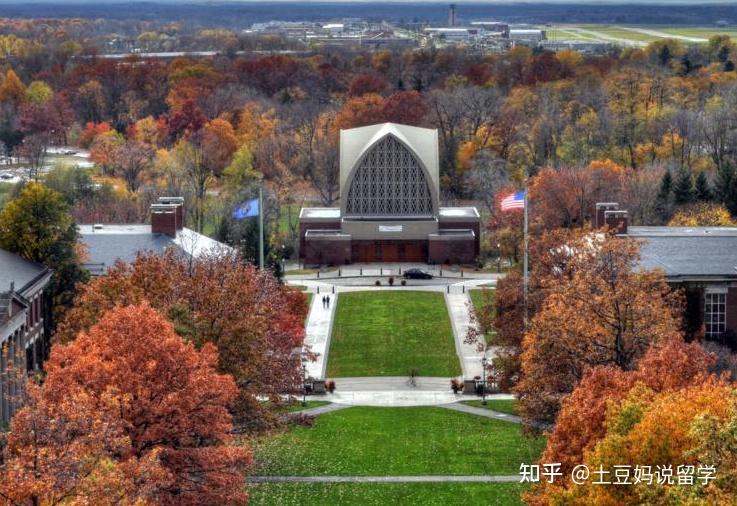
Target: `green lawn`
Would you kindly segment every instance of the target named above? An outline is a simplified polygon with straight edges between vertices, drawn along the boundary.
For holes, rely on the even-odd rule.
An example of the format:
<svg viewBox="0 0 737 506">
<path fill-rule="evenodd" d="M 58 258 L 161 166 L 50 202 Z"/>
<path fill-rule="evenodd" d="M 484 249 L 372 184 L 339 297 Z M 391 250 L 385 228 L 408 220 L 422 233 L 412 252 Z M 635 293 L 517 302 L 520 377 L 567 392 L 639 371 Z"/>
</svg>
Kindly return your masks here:
<svg viewBox="0 0 737 506">
<path fill-rule="evenodd" d="M 249 487 L 250 505 L 269 506 L 383 506 L 387 505 L 408 506 L 512 506 L 521 505 L 520 494 L 526 489 L 525 485 L 514 483 L 485 484 L 477 483 L 404 483 L 378 484 L 343 483 L 339 484 L 260 484 Z"/>
<path fill-rule="evenodd" d="M 487 404 L 483 405 L 481 400 L 464 401 L 463 403 L 471 406 L 483 408 L 503 413 L 514 415 L 518 415 L 517 406 L 518 401 L 515 399 L 487 399 Z"/>
<path fill-rule="evenodd" d="M 342 293 L 339 297 L 332 333 L 327 376 L 333 377 L 382 376 L 408 376 L 413 368 L 422 376 L 449 377 L 460 375 L 461 371 L 455 348 L 453 334 L 444 298 L 442 293 L 406 291 L 399 292 L 381 291 Z"/>
<path fill-rule="evenodd" d="M 380 476 L 424 475 L 492 475 L 517 474 L 521 463 L 531 463 L 538 459 L 545 441 L 541 438 L 530 439 L 521 434 L 521 425 L 433 407 L 388 408 L 355 407 L 324 414 L 315 418 L 313 427 L 295 426 L 280 434 L 262 438 L 253 442 L 255 460 L 252 475 L 316 476 L 323 475 L 357 475 Z"/>
</svg>

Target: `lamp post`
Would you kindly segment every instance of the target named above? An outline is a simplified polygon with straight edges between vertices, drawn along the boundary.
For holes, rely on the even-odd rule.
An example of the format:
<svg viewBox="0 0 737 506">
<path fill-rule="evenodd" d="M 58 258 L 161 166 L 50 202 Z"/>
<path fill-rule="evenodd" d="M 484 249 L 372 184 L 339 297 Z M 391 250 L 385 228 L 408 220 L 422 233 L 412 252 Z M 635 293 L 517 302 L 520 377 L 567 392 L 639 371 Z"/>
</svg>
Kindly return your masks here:
<svg viewBox="0 0 737 506">
<path fill-rule="evenodd" d="M 307 372 L 306 359 L 303 355 L 302 357 L 302 361 L 303 379 L 303 395 L 302 406 L 305 407 L 306 405 Z"/>
<path fill-rule="evenodd" d="M 488 361 L 486 357 L 487 356 L 483 356 L 481 360 L 482 368 L 482 405 L 487 405 L 486 396 L 486 387 L 487 377 L 486 373 Z"/>
</svg>

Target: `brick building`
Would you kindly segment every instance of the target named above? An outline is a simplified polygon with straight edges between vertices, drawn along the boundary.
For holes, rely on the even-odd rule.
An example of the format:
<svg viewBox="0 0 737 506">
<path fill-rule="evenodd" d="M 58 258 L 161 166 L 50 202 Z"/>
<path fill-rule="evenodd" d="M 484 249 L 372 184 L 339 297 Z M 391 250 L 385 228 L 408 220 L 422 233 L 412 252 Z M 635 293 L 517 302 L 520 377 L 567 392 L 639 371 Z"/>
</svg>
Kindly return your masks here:
<svg viewBox="0 0 737 506">
<path fill-rule="evenodd" d="M 737 349 L 737 227 L 682 227 L 660 226 L 629 226 L 627 211 L 620 209 L 617 203 L 597 203 L 595 225 L 617 229 L 620 236 L 636 239 L 640 242 L 640 265 L 646 269 L 660 269 L 665 273 L 666 279 L 671 286 L 683 288 L 686 297 L 685 322 L 688 337 L 702 336 L 707 340 L 716 341 Z"/>
<path fill-rule="evenodd" d="M 307 265 L 338 265 L 360 262 L 471 263 L 480 252 L 480 216 L 475 207 L 439 207 L 439 163 L 437 130 L 387 123 L 340 131 L 340 208 L 302 208 L 300 215 L 300 259 Z"/>
<path fill-rule="evenodd" d="M 19 398 L 24 376 L 40 369 L 48 354 L 48 303 L 44 291 L 51 280 L 51 271 L 43 266 L 26 260 L 15 254 L 0 249 L 0 423 L 7 424 L 19 406 Z"/>
</svg>

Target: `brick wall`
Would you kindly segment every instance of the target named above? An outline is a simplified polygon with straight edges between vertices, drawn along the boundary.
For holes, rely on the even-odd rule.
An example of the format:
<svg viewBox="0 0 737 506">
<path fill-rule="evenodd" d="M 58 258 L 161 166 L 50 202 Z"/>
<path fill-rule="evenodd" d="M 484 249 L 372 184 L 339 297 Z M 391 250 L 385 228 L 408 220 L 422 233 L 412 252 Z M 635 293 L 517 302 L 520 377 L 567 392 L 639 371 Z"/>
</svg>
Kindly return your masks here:
<svg viewBox="0 0 737 506">
<path fill-rule="evenodd" d="M 442 222 L 442 220 L 439 224 L 439 229 L 468 229 L 473 230 L 475 235 L 474 248 L 474 257 L 480 255 L 480 225 L 479 221 L 457 222 Z"/>
<path fill-rule="evenodd" d="M 306 241 L 302 235 L 304 247 L 299 251 L 303 252 L 302 260 L 305 265 L 344 265 L 351 262 L 351 242 L 347 240 L 340 240 L 320 239 L 314 238 Z"/>
<path fill-rule="evenodd" d="M 730 287 L 728 290 L 726 300 L 726 325 L 727 333 L 732 333 L 737 336 L 737 287 Z"/>
<path fill-rule="evenodd" d="M 470 239 L 466 240 L 433 240 L 429 241 L 428 254 L 430 262 L 438 264 L 446 263 L 457 264 L 463 264 L 472 263 L 476 257 L 474 240 Z"/>
<path fill-rule="evenodd" d="M 299 226 L 300 227 L 299 234 L 299 258 L 303 260 L 305 259 L 305 233 L 309 230 L 341 230 L 341 224 L 340 220 L 335 222 L 325 222 L 315 223 L 309 222 L 307 223 L 301 222 Z"/>
</svg>

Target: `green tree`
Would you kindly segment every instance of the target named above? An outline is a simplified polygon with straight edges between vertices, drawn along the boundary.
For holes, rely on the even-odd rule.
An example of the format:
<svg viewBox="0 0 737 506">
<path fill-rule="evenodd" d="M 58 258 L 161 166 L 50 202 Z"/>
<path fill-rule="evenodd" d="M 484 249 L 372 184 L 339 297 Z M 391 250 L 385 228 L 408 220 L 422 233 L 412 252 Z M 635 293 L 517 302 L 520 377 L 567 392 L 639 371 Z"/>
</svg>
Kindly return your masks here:
<svg viewBox="0 0 737 506">
<path fill-rule="evenodd" d="M 261 178 L 260 173 L 253 168 L 253 157 L 248 147 L 244 145 L 239 148 L 234 154 L 231 162 L 224 170 L 225 185 L 232 194 L 238 194 L 243 188 Z"/>
<path fill-rule="evenodd" d="M 709 183 L 705 173 L 703 171 L 698 174 L 696 178 L 694 187 L 696 200 L 703 201 L 711 201 L 713 198 L 713 194 Z"/>
<path fill-rule="evenodd" d="M 51 87 L 43 81 L 33 81 L 26 90 L 26 97 L 28 101 L 36 105 L 42 105 L 49 101 L 53 97 L 54 93 Z"/>
<path fill-rule="evenodd" d="M 673 198 L 672 194 L 673 190 L 673 179 L 670 171 L 667 169 L 662 178 L 659 191 L 656 200 L 656 204 L 657 212 L 662 221 L 666 221 L 669 219 L 672 212 L 672 202 Z"/>
<path fill-rule="evenodd" d="M 737 216 L 737 178 L 733 167 L 726 162 L 717 172 L 715 183 L 715 195 L 717 200 L 723 204 L 730 212 L 733 216 Z"/>
<path fill-rule="evenodd" d="M 686 169 L 682 169 L 677 178 L 673 187 L 673 195 L 675 204 L 680 205 L 689 203 L 693 201 L 695 196 L 693 177 L 692 173 Z"/>
<path fill-rule="evenodd" d="M 30 183 L 22 191 L 18 197 L 10 201 L 0 213 L 0 248 L 16 253 L 26 259 L 49 267 L 53 272 L 49 294 L 51 298 L 54 314 L 58 316 L 59 312 L 71 303 L 76 283 L 86 279 L 87 274 L 81 266 L 77 248 L 78 232 L 68 206 L 61 194 L 39 183 Z"/>
</svg>

